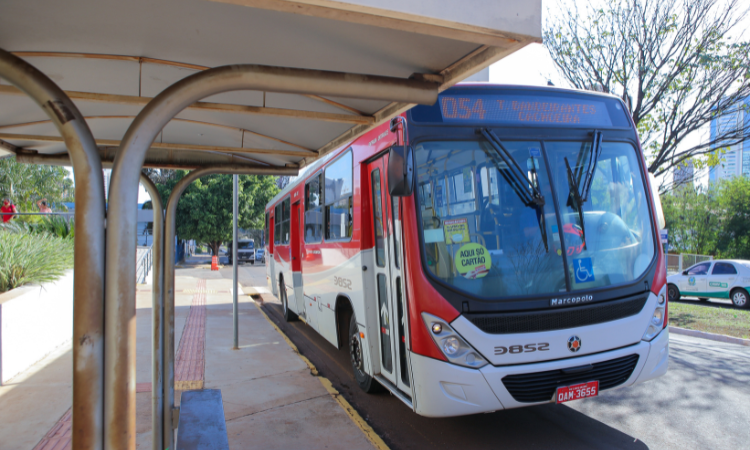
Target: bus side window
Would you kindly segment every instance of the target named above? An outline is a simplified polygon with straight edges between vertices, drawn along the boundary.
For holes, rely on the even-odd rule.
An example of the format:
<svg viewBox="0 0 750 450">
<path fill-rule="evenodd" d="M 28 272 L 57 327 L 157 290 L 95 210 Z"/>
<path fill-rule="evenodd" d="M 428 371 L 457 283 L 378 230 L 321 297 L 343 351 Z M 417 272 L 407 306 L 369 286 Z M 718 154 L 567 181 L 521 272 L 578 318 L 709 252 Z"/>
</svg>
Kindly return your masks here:
<svg viewBox="0 0 750 450">
<path fill-rule="evenodd" d="M 322 238 L 323 225 L 322 208 L 322 174 L 319 174 L 306 184 L 305 189 L 305 234 L 304 241 L 307 243 L 316 243 L 321 242 Z"/>
<path fill-rule="evenodd" d="M 279 204 L 275 207 L 274 216 L 274 242 L 276 245 L 280 244 L 281 228 L 282 217 L 281 212 L 281 204 Z"/>
<path fill-rule="evenodd" d="M 352 153 L 350 149 L 327 167 L 324 172 L 325 186 L 325 191 L 323 199 L 325 204 L 324 210 L 325 218 L 325 240 L 333 240 L 346 239 L 352 237 L 353 225 L 353 184 Z"/>
</svg>

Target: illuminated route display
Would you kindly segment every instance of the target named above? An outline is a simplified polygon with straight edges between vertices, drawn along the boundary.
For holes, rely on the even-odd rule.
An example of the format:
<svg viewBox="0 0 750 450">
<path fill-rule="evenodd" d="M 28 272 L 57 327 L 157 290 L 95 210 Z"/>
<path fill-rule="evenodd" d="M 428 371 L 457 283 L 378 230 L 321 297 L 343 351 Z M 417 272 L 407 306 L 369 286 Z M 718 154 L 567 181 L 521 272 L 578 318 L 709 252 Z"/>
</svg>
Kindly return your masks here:
<svg viewBox="0 0 750 450">
<path fill-rule="evenodd" d="M 425 107 L 415 107 L 411 113 L 416 122 L 438 122 L 446 124 L 459 124 L 547 126 L 613 128 L 630 128 L 629 123 L 618 100 L 604 97 L 588 95 L 526 95 L 513 93 L 503 94 L 492 93 L 480 94 L 469 91 L 454 90 L 441 94 L 436 105 Z"/>
</svg>

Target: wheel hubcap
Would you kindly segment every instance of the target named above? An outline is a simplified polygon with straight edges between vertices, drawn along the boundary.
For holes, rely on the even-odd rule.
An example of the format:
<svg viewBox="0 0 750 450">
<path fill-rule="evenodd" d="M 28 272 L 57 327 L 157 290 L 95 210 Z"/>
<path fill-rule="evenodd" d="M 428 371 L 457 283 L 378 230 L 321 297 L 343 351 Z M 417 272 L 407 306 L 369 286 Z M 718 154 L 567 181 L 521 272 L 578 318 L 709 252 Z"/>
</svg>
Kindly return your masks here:
<svg viewBox="0 0 750 450">
<path fill-rule="evenodd" d="M 362 370 L 362 366 L 361 349 L 359 340 L 356 335 L 352 336 L 350 344 L 350 355 L 353 367 L 357 370 L 361 372 Z"/>
<path fill-rule="evenodd" d="M 745 295 L 741 292 L 739 292 L 734 295 L 734 304 L 738 306 L 744 306 L 747 300 Z"/>
</svg>

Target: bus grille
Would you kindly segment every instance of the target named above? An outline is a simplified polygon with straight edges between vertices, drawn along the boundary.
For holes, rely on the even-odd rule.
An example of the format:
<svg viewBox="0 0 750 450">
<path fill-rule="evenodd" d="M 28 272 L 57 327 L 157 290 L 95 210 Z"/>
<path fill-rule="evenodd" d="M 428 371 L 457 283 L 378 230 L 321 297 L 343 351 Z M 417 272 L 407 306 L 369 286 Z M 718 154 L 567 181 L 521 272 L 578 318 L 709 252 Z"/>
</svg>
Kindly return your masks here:
<svg viewBox="0 0 750 450">
<path fill-rule="evenodd" d="M 549 331 L 579 327 L 612 321 L 635 315 L 642 310 L 649 295 L 640 294 L 640 295 L 623 299 L 587 305 L 556 309 L 539 312 L 534 311 L 515 313 L 472 314 L 464 314 L 470 321 L 484 332 L 494 334 L 502 334 Z"/>
<path fill-rule="evenodd" d="M 564 369 L 524 374 L 510 375 L 502 379 L 504 386 L 516 401 L 524 403 L 531 403 L 548 401 L 552 399 L 558 387 L 574 385 L 592 381 L 599 381 L 599 389 L 603 390 L 612 388 L 622 384 L 630 377 L 640 357 L 636 354 L 607 361 L 591 364 L 591 369 L 574 373 L 566 374 Z"/>
</svg>

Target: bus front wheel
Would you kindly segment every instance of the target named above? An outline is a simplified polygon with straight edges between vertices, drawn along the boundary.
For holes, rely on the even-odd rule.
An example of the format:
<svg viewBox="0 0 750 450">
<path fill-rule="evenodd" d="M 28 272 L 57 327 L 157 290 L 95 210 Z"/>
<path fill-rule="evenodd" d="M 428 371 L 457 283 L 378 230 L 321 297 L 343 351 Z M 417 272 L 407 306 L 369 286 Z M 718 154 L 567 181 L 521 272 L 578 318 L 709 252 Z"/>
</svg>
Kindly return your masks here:
<svg viewBox="0 0 750 450">
<path fill-rule="evenodd" d="M 382 389 L 378 382 L 365 372 L 364 365 L 364 355 L 362 347 L 363 345 L 355 315 L 352 314 L 349 326 L 349 349 L 350 357 L 355 378 L 359 386 L 364 392 L 369 393 L 379 392 Z"/>
<path fill-rule="evenodd" d="M 288 298 L 285 287 L 283 279 L 281 279 L 279 285 L 280 300 L 282 304 L 283 316 L 286 322 L 290 322 L 295 321 L 299 318 L 295 313 L 290 310 L 288 304 Z"/>
</svg>

